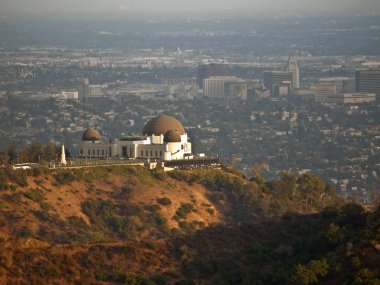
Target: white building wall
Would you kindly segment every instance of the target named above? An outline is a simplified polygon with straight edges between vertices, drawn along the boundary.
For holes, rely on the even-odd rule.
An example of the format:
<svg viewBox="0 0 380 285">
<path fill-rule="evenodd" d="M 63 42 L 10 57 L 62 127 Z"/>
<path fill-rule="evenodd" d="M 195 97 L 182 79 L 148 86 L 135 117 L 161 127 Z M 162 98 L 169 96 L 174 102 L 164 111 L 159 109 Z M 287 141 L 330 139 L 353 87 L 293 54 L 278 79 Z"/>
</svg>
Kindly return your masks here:
<svg viewBox="0 0 380 285">
<path fill-rule="evenodd" d="M 187 134 L 183 134 L 181 137 L 181 142 L 171 143 L 163 143 L 163 136 L 154 136 L 148 137 L 144 140 L 134 141 L 116 141 L 112 143 L 101 141 L 81 141 L 81 156 L 91 158 L 121 157 L 135 158 L 164 160 L 179 159 L 183 159 L 185 154 L 191 154 L 191 144 L 188 140 Z M 150 143 L 155 142 L 157 143 Z"/>
</svg>

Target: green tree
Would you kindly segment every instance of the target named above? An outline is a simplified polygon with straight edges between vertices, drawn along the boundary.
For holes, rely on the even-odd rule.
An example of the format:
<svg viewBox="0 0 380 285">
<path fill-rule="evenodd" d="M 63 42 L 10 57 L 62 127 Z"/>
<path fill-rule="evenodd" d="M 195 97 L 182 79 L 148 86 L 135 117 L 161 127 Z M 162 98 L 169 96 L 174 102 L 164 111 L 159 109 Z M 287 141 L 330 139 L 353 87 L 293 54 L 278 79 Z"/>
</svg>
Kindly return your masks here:
<svg viewBox="0 0 380 285">
<path fill-rule="evenodd" d="M 296 194 L 297 188 L 297 181 L 296 177 L 292 174 L 291 173 L 281 172 L 280 175 L 280 179 L 284 186 L 284 190 L 285 190 L 293 196 Z"/>
<path fill-rule="evenodd" d="M 57 153 L 57 149 L 54 143 L 50 142 L 44 147 L 43 154 L 44 160 L 49 161 L 56 160 L 58 152 Z"/>
<path fill-rule="evenodd" d="M 13 143 L 9 148 L 7 153 L 9 158 L 10 162 L 13 163 L 17 161 L 17 157 L 18 155 L 16 146 Z"/>
<path fill-rule="evenodd" d="M 35 163 L 40 162 L 41 158 L 43 158 L 43 147 L 40 143 L 36 142 L 33 142 L 23 150 L 20 152 L 19 156 L 19 160 L 23 161 L 24 162 L 30 162 Z"/>
<path fill-rule="evenodd" d="M 305 203 L 309 205 L 320 206 L 323 199 L 323 195 L 326 187 L 324 181 L 322 180 L 314 174 L 310 172 L 309 172 L 302 175 L 297 179 L 298 189 L 303 197 L 305 198 Z"/>
<path fill-rule="evenodd" d="M 1 149 L 0 150 L 0 166 L 1 166 L 7 163 L 8 162 L 8 158 L 4 151 Z"/>
<path fill-rule="evenodd" d="M 295 271 L 291 279 L 292 283 L 292 284 L 299 285 L 305 285 L 314 284 L 318 283 L 318 278 L 327 275 L 329 268 L 329 266 L 326 259 L 322 258 L 324 259 L 310 261 L 306 266 L 304 265 L 299 264 L 295 266 Z"/>
</svg>

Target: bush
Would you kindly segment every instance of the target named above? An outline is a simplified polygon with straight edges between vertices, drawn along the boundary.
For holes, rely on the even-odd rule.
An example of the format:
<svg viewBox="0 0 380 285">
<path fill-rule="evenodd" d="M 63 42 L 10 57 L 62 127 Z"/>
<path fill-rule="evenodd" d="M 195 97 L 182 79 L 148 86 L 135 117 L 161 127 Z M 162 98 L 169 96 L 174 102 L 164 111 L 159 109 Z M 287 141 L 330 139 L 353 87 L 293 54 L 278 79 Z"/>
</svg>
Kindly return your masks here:
<svg viewBox="0 0 380 285">
<path fill-rule="evenodd" d="M 38 189 L 33 189 L 26 192 L 22 192 L 23 195 L 29 199 L 35 202 L 42 202 L 44 199 L 44 195 L 42 191 Z"/>
<path fill-rule="evenodd" d="M 188 203 L 181 203 L 181 204 L 180 208 L 178 208 L 175 214 L 175 218 L 176 220 L 181 219 L 186 219 L 187 215 L 195 210 L 194 206 Z"/>
<path fill-rule="evenodd" d="M 12 176 L 10 176 L 11 180 L 15 182 L 17 184 L 22 187 L 27 187 L 28 185 L 26 172 L 23 170 L 17 170 L 12 172 Z"/>
<path fill-rule="evenodd" d="M 5 183 L 1 182 L 0 183 L 1 183 L 0 186 L 0 190 L 8 190 L 9 189 L 9 185 Z"/>
<path fill-rule="evenodd" d="M 160 211 L 161 207 L 159 205 L 155 204 L 151 205 L 149 205 L 145 206 L 145 209 L 151 212 L 156 212 Z"/>
<path fill-rule="evenodd" d="M 119 196 L 121 199 L 128 200 L 132 197 L 133 193 L 133 187 L 131 185 L 127 185 L 125 186 L 120 189 Z"/>
<path fill-rule="evenodd" d="M 328 264 L 326 259 L 322 258 L 324 259 L 318 260 L 313 260 L 309 262 L 306 266 L 299 264 L 295 266 L 295 272 L 293 276 L 292 277 L 292 283 L 295 284 L 305 285 L 318 283 L 318 278 L 320 277 L 324 277 L 329 271 L 329 264 Z"/>
<path fill-rule="evenodd" d="M 158 213 L 152 213 L 151 216 L 152 222 L 157 226 L 161 227 L 165 227 L 167 224 L 167 219 Z"/>
<path fill-rule="evenodd" d="M 172 204 L 171 200 L 167 197 L 161 197 L 163 198 L 158 198 L 156 199 L 159 204 L 166 206 L 166 205 L 170 205 Z"/>
<path fill-rule="evenodd" d="M 68 171 L 60 171 L 54 175 L 54 177 L 59 184 L 63 185 L 72 183 L 76 179 L 75 175 L 72 172 Z"/>
<path fill-rule="evenodd" d="M 160 285 L 164 285 L 169 284 L 170 279 L 171 278 L 166 275 L 156 275 L 151 278 L 156 284 Z"/>
<path fill-rule="evenodd" d="M 207 208 L 206 210 L 210 215 L 211 213 L 211 215 L 215 213 L 215 210 L 212 208 Z"/>
</svg>

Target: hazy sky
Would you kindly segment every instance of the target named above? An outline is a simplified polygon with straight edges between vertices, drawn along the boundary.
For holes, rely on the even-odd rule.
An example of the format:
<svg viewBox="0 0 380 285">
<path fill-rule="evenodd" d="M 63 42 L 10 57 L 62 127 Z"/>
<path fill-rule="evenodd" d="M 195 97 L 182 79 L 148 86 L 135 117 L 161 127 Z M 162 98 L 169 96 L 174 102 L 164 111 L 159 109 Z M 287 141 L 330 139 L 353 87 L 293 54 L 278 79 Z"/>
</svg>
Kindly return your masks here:
<svg viewBox="0 0 380 285">
<path fill-rule="evenodd" d="M 380 11 L 380 0 L 0 0 L 0 16 L 4 17 L 21 16 L 48 15 L 77 16 L 81 14 L 85 17 L 102 14 L 109 16 L 122 14 L 147 12 L 151 11 L 169 13 L 177 12 L 182 13 L 189 13 L 199 11 L 219 11 L 221 10 L 233 13 L 243 11 L 257 14 L 264 13 L 272 14 L 281 11 L 310 12 L 314 10 L 335 10 L 360 13 L 363 12 Z"/>
</svg>

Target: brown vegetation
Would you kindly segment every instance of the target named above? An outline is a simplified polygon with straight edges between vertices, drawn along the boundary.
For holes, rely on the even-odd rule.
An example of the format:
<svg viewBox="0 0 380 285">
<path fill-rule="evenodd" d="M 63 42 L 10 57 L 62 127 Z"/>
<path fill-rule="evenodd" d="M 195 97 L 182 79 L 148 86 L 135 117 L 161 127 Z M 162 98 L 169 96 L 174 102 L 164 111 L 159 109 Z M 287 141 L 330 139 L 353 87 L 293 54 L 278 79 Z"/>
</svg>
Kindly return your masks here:
<svg viewBox="0 0 380 285">
<path fill-rule="evenodd" d="M 7 168 L 0 169 L 0 283 L 19 284 L 193 284 L 311 284 L 327 282 L 331 284 L 376 284 L 379 280 L 380 209 L 368 214 L 360 205 L 346 204 L 336 197 L 333 189 L 313 174 L 308 173 L 299 177 L 284 173 L 275 181 L 264 181 L 260 175 L 249 181 L 237 173 L 215 170 L 186 171 L 166 173 L 131 167 L 100 167 L 89 169 L 63 170 L 57 169 L 51 172 L 43 169 L 26 171 L 17 171 Z"/>
</svg>

